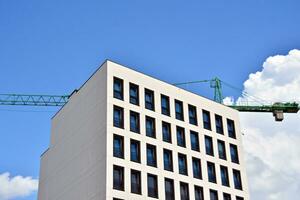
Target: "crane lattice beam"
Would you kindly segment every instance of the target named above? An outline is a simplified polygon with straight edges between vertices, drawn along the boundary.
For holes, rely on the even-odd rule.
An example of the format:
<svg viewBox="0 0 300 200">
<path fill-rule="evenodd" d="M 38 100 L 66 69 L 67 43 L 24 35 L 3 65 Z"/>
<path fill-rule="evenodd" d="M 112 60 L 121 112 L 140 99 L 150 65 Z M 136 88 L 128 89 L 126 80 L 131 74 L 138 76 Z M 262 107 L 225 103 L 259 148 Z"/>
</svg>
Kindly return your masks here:
<svg viewBox="0 0 300 200">
<path fill-rule="evenodd" d="M 30 106 L 61 106 L 65 105 L 68 101 L 70 96 L 68 95 L 31 95 L 13 94 L 0 94 L 0 105 L 11 105 Z"/>
</svg>

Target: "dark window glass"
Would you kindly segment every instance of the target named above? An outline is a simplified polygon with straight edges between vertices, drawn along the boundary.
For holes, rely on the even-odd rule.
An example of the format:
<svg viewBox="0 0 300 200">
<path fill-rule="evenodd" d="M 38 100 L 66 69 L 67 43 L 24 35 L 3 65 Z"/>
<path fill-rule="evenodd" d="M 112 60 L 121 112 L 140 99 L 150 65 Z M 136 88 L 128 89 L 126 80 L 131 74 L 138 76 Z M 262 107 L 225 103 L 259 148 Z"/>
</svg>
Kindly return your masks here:
<svg viewBox="0 0 300 200">
<path fill-rule="evenodd" d="M 219 115 L 215 115 L 216 128 L 216 132 L 220 134 L 223 134 L 224 133 L 223 128 L 223 124 L 222 117 Z"/>
<path fill-rule="evenodd" d="M 130 99 L 130 103 L 137 105 L 139 105 L 139 86 L 135 84 L 131 83 L 130 84 L 130 95 L 129 93 Z"/>
<path fill-rule="evenodd" d="M 224 186 L 228 186 L 229 188 L 229 180 L 228 171 L 227 167 L 223 166 L 220 166 L 221 177 L 222 185 Z"/>
<path fill-rule="evenodd" d="M 152 145 L 148 144 L 147 145 L 147 165 L 156 167 L 157 165 L 156 149 L 156 147 Z"/>
<path fill-rule="evenodd" d="M 124 192 L 124 168 L 119 166 L 114 165 L 113 168 L 113 189 L 119 190 L 123 190 Z"/>
<path fill-rule="evenodd" d="M 208 178 L 209 182 L 216 183 L 216 175 L 215 168 L 215 164 L 210 162 L 207 162 Z"/>
<path fill-rule="evenodd" d="M 113 198 L 113 200 L 125 200 L 123 199 L 117 198 Z"/>
<path fill-rule="evenodd" d="M 236 200 L 244 200 L 244 198 L 242 197 L 236 196 Z"/>
<path fill-rule="evenodd" d="M 214 190 L 210 190 L 210 200 L 218 200 L 218 192 Z"/>
<path fill-rule="evenodd" d="M 140 142 L 135 140 L 132 140 L 131 138 L 130 145 L 130 157 L 131 161 L 138 162 L 140 162 Z"/>
<path fill-rule="evenodd" d="M 163 141 L 171 143 L 172 142 L 171 133 L 171 124 L 166 122 L 162 122 L 162 129 L 163 137 Z"/>
<path fill-rule="evenodd" d="M 139 113 L 132 111 L 130 111 L 130 131 L 138 133 L 140 132 L 140 120 Z"/>
<path fill-rule="evenodd" d="M 185 135 L 185 131 L 184 128 L 178 126 L 176 127 L 177 131 L 176 129 L 177 133 L 177 145 L 179 146 L 186 147 Z"/>
<path fill-rule="evenodd" d="M 239 159 L 237 146 L 232 144 L 230 144 L 230 148 L 231 160 L 234 164 L 235 163 L 239 164 Z"/>
<path fill-rule="evenodd" d="M 195 178 L 202 179 L 201 164 L 201 163 L 200 159 L 192 157 L 194 158 L 192 158 L 193 172 L 193 177 Z"/>
<path fill-rule="evenodd" d="M 233 169 L 233 173 L 234 185 L 235 189 L 243 190 L 242 189 L 242 183 L 240 171 Z"/>
<path fill-rule="evenodd" d="M 223 200 L 231 200 L 231 195 L 227 193 L 223 193 Z"/>
<path fill-rule="evenodd" d="M 199 136 L 197 132 L 191 131 L 190 131 L 191 147 L 191 149 L 196 151 L 200 151 L 199 142 Z"/>
<path fill-rule="evenodd" d="M 140 194 L 141 194 L 141 172 L 136 170 L 131 170 L 131 193 Z"/>
<path fill-rule="evenodd" d="M 203 109 L 202 115 L 203 113 L 203 127 L 208 130 L 211 130 L 211 126 L 210 113 L 208 111 L 204 110 Z"/>
<path fill-rule="evenodd" d="M 173 171 L 173 164 L 172 151 L 166 149 L 165 148 L 163 152 L 164 154 L 164 169 L 169 171 Z"/>
<path fill-rule="evenodd" d="M 114 135 L 113 142 L 113 153 L 114 157 L 124 158 L 124 139 L 123 137 L 118 135 Z"/>
<path fill-rule="evenodd" d="M 180 182 L 180 199 L 183 200 L 189 200 L 189 188 L 188 183 Z"/>
<path fill-rule="evenodd" d="M 147 180 L 148 190 L 148 195 L 149 197 L 158 198 L 158 189 L 157 180 L 157 176 L 152 174 L 148 174 Z"/>
<path fill-rule="evenodd" d="M 147 116 L 146 117 L 146 134 L 147 136 L 155 138 L 156 136 L 155 119 L 151 117 Z"/>
<path fill-rule="evenodd" d="M 203 188 L 199 186 L 194 186 L 195 192 L 195 200 L 204 200 Z"/>
<path fill-rule="evenodd" d="M 214 156 L 213 146 L 213 142 L 211 137 L 207 136 L 205 136 L 205 142 L 206 154 L 209 155 Z"/>
<path fill-rule="evenodd" d="M 124 128 L 124 112 L 123 108 L 116 106 L 114 106 L 113 122 L 113 125 L 116 127 L 120 128 Z"/>
<path fill-rule="evenodd" d="M 178 161 L 179 169 L 179 173 L 184 175 L 188 175 L 187 166 L 187 162 L 186 155 L 178 153 Z"/>
<path fill-rule="evenodd" d="M 197 114 L 196 107 L 191 105 L 188 105 L 189 113 L 189 123 L 195 125 L 199 124 L 197 122 Z"/>
<path fill-rule="evenodd" d="M 145 108 L 151 110 L 155 111 L 154 110 L 154 92 L 152 90 L 146 89 L 145 90 Z"/>
<path fill-rule="evenodd" d="M 122 100 L 123 100 L 123 80 L 118 78 L 114 77 L 114 87 L 113 85 L 114 93 L 114 98 L 116 98 Z"/>
<path fill-rule="evenodd" d="M 218 140 L 218 150 L 219 158 L 222 159 L 226 160 L 226 150 L 224 141 Z"/>
<path fill-rule="evenodd" d="M 170 108 L 169 97 L 164 95 L 161 95 L 161 110 L 162 114 L 169 116 L 170 116 Z"/>
<path fill-rule="evenodd" d="M 171 179 L 165 178 L 165 199 L 168 200 L 175 200 L 174 191 L 174 181 Z"/>
<path fill-rule="evenodd" d="M 183 105 L 182 101 L 176 100 L 175 101 L 175 107 L 176 119 L 181 120 L 183 121 L 184 119 L 183 109 Z"/>
<path fill-rule="evenodd" d="M 227 119 L 227 123 L 228 133 L 229 137 L 234 138 L 236 138 L 236 135 L 234 121 L 233 120 Z"/>
</svg>

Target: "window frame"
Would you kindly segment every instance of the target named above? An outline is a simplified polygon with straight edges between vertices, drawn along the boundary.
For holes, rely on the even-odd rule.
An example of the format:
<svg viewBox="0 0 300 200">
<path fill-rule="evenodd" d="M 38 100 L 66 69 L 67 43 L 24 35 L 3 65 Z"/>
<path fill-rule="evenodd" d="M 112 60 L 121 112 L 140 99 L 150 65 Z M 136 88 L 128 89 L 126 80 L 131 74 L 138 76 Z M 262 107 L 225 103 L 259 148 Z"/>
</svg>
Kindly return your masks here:
<svg viewBox="0 0 300 200">
<path fill-rule="evenodd" d="M 220 159 L 227 160 L 226 150 L 226 146 L 224 141 L 223 140 L 219 140 L 218 138 L 217 142 L 218 150 L 218 154 Z M 221 152 L 220 150 L 220 146 L 224 147 L 223 148 L 223 149 Z M 221 153 L 223 151 L 224 153 L 223 154 Z"/>
<path fill-rule="evenodd" d="M 113 105 L 113 126 L 119 128 L 124 129 L 124 108 L 121 107 L 116 105 Z M 120 112 L 120 121 L 118 122 L 116 122 L 116 119 L 115 112 L 118 111 Z"/>
<path fill-rule="evenodd" d="M 134 162 L 141 163 L 141 152 L 140 141 L 132 139 L 130 139 L 130 161 Z M 133 159 L 132 152 L 132 144 L 137 144 L 137 158 L 138 158 L 137 160 Z"/>
<path fill-rule="evenodd" d="M 145 108 L 152 111 L 155 111 L 155 98 L 154 91 L 149 89 L 145 88 L 144 92 Z M 148 102 L 147 99 L 147 95 L 150 95 L 151 97 L 151 102 Z"/>
<path fill-rule="evenodd" d="M 136 133 L 138 133 L 139 135 L 140 131 L 140 114 L 137 112 L 130 110 L 130 114 L 129 112 L 130 118 L 129 117 L 130 125 L 130 131 Z M 136 128 L 135 130 L 133 126 L 132 127 L 132 123 L 131 119 L 132 121 L 132 116 L 136 117 L 134 124 L 135 124 Z"/>
<path fill-rule="evenodd" d="M 223 186 L 230 187 L 230 184 L 228 171 L 228 167 L 221 165 L 220 164 L 220 169 L 221 183 Z M 223 174 L 224 175 L 225 175 L 225 180 L 224 178 Z M 224 173 L 225 171 L 225 174 Z"/>
<path fill-rule="evenodd" d="M 175 200 L 175 193 L 174 184 L 174 180 L 169 178 L 165 178 L 164 180 L 165 190 L 165 200 Z M 170 184 L 171 190 L 173 191 L 167 191 L 167 184 L 165 183 L 169 182 Z"/>
<path fill-rule="evenodd" d="M 184 111 L 183 102 L 179 100 L 176 99 L 174 100 L 175 104 L 174 102 L 175 108 L 175 117 L 177 120 L 184 121 Z M 180 111 L 177 111 L 177 105 L 179 105 Z"/>
<path fill-rule="evenodd" d="M 145 116 L 145 128 L 146 136 L 153 138 L 156 138 L 156 122 L 155 118 L 149 116 Z M 150 121 L 152 122 L 152 133 L 149 133 L 148 130 L 147 122 Z"/>
<path fill-rule="evenodd" d="M 169 96 L 167 96 L 163 94 L 161 94 L 161 114 L 168 116 L 170 116 L 170 100 Z M 166 106 L 167 104 L 166 108 L 163 106 L 163 99 L 167 100 L 166 101 Z"/>
<path fill-rule="evenodd" d="M 131 174 L 130 178 L 131 184 L 131 193 L 136 194 L 140 194 L 141 196 L 142 192 L 142 184 L 141 175 L 141 171 L 136 170 L 132 169 L 131 170 Z M 136 175 L 137 177 L 137 182 L 139 183 L 134 184 L 133 181 L 133 175 Z"/>
<path fill-rule="evenodd" d="M 113 157 L 120 158 L 124 159 L 124 137 L 120 135 L 114 134 L 113 135 Z M 119 139 L 120 142 L 121 140 L 120 148 L 121 148 L 120 152 L 121 150 L 120 156 L 119 153 L 116 152 L 115 143 L 115 139 Z"/>
<path fill-rule="evenodd" d="M 200 179 L 202 180 L 202 174 L 201 163 L 201 159 L 194 157 L 192 157 L 192 162 L 193 174 L 193 178 Z M 198 170 L 199 170 L 196 174 L 194 162 L 195 163 L 199 164 L 198 165 Z M 197 175 L 198 174 L 200 175 Z"/>
<path fill-rule="evenodd" d="M 125 180 L 124 171 L 124 167 L 119 166 L 117 165 L 113 165 L 113 189 L 116 190 L 124 191 L 125 189 Z M 115 176 L 115 171 L 117 170 L 122 173 L 120 173 L 121 181 L 120 180 L 117 182 L 121 182 L 121 184 L 119 183 L 114 182 L 116 181 Z"/>
<path fill-rule="evenodd" d="M 176 132 L 177 144 L 178 146 L 186 148 L 186 141 L 185 132 L 185 128 L 178 126 L 176 126 Z M 180 131 L 180 134 L 184 137 L 178 137 L 179 132 L 177 131 Z M 180 142 L 181 140 L 182 142 L 182 143 Z"/>
<path fill-rule="evenodd" d="M 193 105 L 189 104 L 188 105 L 189 120 L 189 124 L 191 124 L 197 126 L 198 126 L 197 110 L 197 107 Z M 191 116 L 191 111 L 193 112 L 194 110 L 194 115 L 196 116 Z"/>
<path fill-rule="evenodd" d="M 205 147 L 206 155 L 213 156 L 214 156 L 214 149 L 213 138 L 209 136 L 205 135 L 204 142 L 205 140 Z M 206 144 L 208 144 L 207 142 L 208 140 L 211 147 L 211 151 L 208 151 L 208 145 Z"/>
<path fill-rule="evenodd" d="M 199 137 L 199 133 L 195 131 L 190 130 L 190 135 L 191 149 L 194 151 L 200 152 L 200 146 Z M 193 142 L 193 139 L 191 138 L 195 138 L 195 139 L 197 141 Z M 194 144 L 194 143 L 196 143 L 196 148 Z M 192 136 L 193 134 L 193 137 Z"/>
<path fill-rule="evenodd" d="M 183 175 L 188 176 L 188 169 L 187 156 L 185 154 L 179 153 L 178 154 L 178 166 L 179 174 Z M 181 165 L 181 157 L 183 160 L 184 167 L 182 170 Z"/>
<path fill-rule="evenodd" d="M 190 199 L 189 188 L 189 184 L 185 182 L 180 181 L 180 199 L 183 200 L 189 200 Z M 185 194 L 182 193 L 182 189 L 184 186 L 185 190 L 187 193 Z M 182 195 L 187 195 L 185 196 Z"/>
<path fill-rule="evenodd" d="M 221 115 L 215 114 L 215 118 L 216 132 L 220 134 L 224 135 L 224 130 L 223 117 Z M 220 126 L 218 126 L 218 120 L 220 120 Z"/>
<path fill-rule="evenodd" d="M 124 80 L 120 78 L 116 77 L 113 77 L 113 96 L 115 99 L 124 100 Z M 117 91 L 115 87 L 116 82 L 120 83 L 120 91 Z M 118 96 L 119 95 L 121 96 Z"/>
<path fill-rule="evenodd" d="M 242 181 L 241 173 L 240 171 L 236 169 L 232 169 L 234 184 L 234 188 L 238 190 L 243 190 L 243 186 Z"/>
<path fill-rule="evenodd" d="M 173 172 L 174 167 L 173 166 L 173 154 L 172 150 L 166 149 L 164 147 L 163 152 L 163 158 L 164 166 L 164 170 Z M 171 157 L 169 157 L 170 162 L 168 166 L 166 166 L 165 155 L 166 154 L 167 154 Z"/>
<path fill-rule="evenodd" d="M 170 123 L 163 121 L 162 122 L 162 137 L 164 142 L 172 143 L 172 136 L 171 123 Z M 169 130 L 168 134 L 169 136 L 168 138 L 170 139 L 166 139 L 165 136 L 164 126 L 168 127 L 167 129 Z"/>
<path fill-rule="evenodd" d="M 207 162 L 207 168 L 208 178 L 208 182 L 215 183 L 216 185 L 217 181 L 216 172 L 215 163 L 208 161 Z M 210 165 L 212 168 L 211 168 L 212 170 L 212 174 L 210 174 Z"/>
<path fill-rule="evenodd" d="M 234 120 L 233 120 L 227 118 L 227 126 L 228 136 L 231 138 L 236 139 L 236 131 L 235 124 Z M 231 128 L 230 124 L 232 125 L 232 129 L 234 130 L 230 130 L 230 126 Z"/>
<path fill-rule="evenodd" d="M 130 82 L 129 85 L 129 101 L 131 104 L 139 106 L 140 101 L 139 98 L 140 100 L 139 95 L 139 86 L 136 84 Z M 136 96 L 133 96 L 131 93 L 132 89 L 135 89 L 136 91 Z"/>
<path fill-rule="evenodd" d="M 157 150 L 155 145 L 150 144 L 146 144 L 146 152 L 147 162 L 147 166 L 156 167 L 157 167 Z M 151 161 L 149 160 L 148 153 L 148 149 L 152 151 L 153 151 L 153 160 Z"/>
<path fill-rule="evenodd" d="M 158 180 L 157 175 L 152 174 L 148 173 L 147 174 L 147 195 L 148 197 L 157 198 L 157 200 L 159 196 L 158 187 Z M 152 188 L 149 188 L 149 178 L 153 178 L 154 187 L 153 189 L 154 193 L 152 193 L 150 192 Z"/>
<path fill-rule="evenodd" d="M 239 164 L 240 162 L 238 148 L 238 146 L 234 144 L 230 144 L 230 152 L 231 162 L 234 163 Z M 232 156 L 235 155 L 237 156 Z"/>
<path fill-rule="evenodd" d="M 211 128 L 211 119 L 210 112 L 206 110 L 202 109 L 203 124 L 203 128 L 207 130 L 211 130 L 209 131 L 213 130 Z M 206 118 L 205 115 L 207 115 L 208 122 L 207 120 L 206 122 Z"/>
</svg>

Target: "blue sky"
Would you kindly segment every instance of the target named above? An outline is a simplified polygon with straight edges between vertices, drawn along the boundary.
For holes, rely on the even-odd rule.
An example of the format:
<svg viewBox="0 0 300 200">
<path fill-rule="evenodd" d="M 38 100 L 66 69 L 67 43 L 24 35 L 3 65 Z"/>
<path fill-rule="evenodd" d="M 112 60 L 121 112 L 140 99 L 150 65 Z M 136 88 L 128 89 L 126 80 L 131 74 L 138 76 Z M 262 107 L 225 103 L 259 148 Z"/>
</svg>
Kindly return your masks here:
<svg viewBox="0 0 300 200">
<path fill-rule="evenodd" d="M 215 1 L 124 1 L 117 0 L 105 1 L 47 1 L 29 0 L 25 1 L 7 0 L 0 0 L 0 93 L 59 94 L 68 94 L 74 89 L 79 87 L 105 59 L 109 59 L 171 83 L 207 79 L 217 76 L 238 87 L 243 88 L 243 82 L 248 79 L 249 74 L 258 71 L 267 57 L 278 54 L 287 54 L 291 49 L 300 48 L 300 14 L 299 10 L 300 2 L 296 0 L 287 0 Z M 0 111 L 0 173 L 8 172 L 13 176 L 20 175 L 38 178 L 40 155 L 48 146 L 50 134 L 50 120 L 57 108 L 39 108 L 7 107 L 1 106 Z M 211 96 L 212 91 L 207 84 L 189 87 L 201 94 Z M 18 198 L 26 200 L 36 199 L 35 193 L 27 198 Z M 226 95 L 240 95 L 230 91 L 225 89 Z"/>
</svg>

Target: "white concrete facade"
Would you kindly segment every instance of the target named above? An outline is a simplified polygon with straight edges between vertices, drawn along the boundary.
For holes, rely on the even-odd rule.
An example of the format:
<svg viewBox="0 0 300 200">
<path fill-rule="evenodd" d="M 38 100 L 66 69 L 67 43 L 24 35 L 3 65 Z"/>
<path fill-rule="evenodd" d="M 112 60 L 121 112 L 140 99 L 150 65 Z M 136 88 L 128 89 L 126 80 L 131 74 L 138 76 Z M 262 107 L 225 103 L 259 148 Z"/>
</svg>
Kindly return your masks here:
<svg viewBox="0 0 300 200">
<path fill-rule="evenodd" d="M 165 199 L 165 191 L 164 178 L 174 179 L 175 199 L 180 199 L 179 183 L 184 182 L 189 184 L 189 199 L 195 199 L 194 190 L 194 185 L 202 187 L 204 191 L 204 200 L 210 200 L 209 190 L 216 190 L 218 194 L 218 199 L 222 200 L 224 192 L 230 194 L 232 200 L 239 196 L 249 200 L 248 186 L 244 162 L 238 111 L 143 74 L 107 60 L 80 89 L 77 93 L 73 94 L 70 100 L 54 117 L 52 121 L 51 140 L 49 148 L 41 157 L 41 167 L 38 200 L 72 200 L 77 199 L 88 200 L 105 199 L 110 200 L 114 198 L 130 200 L 135 199 L 149 199 L 147 189 L 147 173 L 157 175 L 158 181 L 158 199 Z M 113 165 L 124 167 L 124 192 L 113 189 Z M 113 157 L 113 133 L 124 137 L 124 159 Z M 141 171 L 141 194 L 131 194 L 130 169 Z M 130 139 L 140 141 L 141 157 L 141 163 L 130 162 Z M 124 129 L 113 126 L 113 105 L 124 108 Z M 157 153 L 157 167 L 147 166 L 146 148 L 147 144 L 155 145 Z M 130 110 L 140 114 L 140 135 L 130 131 L 130 123 L 129 114 Z M 113 82 L 114 76 L 123 80 L 123 89 L 124 99 L 120 100 L 113 97 Z M 155 119 L 156 139 L 145 135 L 145 116 L 149 116 Z M 129 100 L 129 83 L 133 83 L 139 86 L 139 106 L 131 104 Z M 145 108 L 144 88 L 154 91 L 155 112 Z M 163 153 L 164 148 L 171 150 L 173 157 L 173 172 L 164 170 Z M 185 154 L 187 158 L 188 176 L 179 174 L 177 153 Z M 162 121 L 171 123 L 172 143 L 164 142 L 162 138 Z M 192 156 L 201 159 L 202 179 L 193 178 Z M 168 96 L 170 101 L 170 116 L 161 114 L 161 94 Z M 177 145 L 176 126 L 185 128 L 186 148 Z M 200 152 L 191 150 L 190 130 L 199 133 Z M 184 110 L 184 121 L 175 119 L 175 99 L 182 101 Z M 208 182 L 207 161 L 215 164 L 217 183 Z M 230 187 L 221 185 L 220 165 L 228 167 Z M 196 106 L 198 126 L 189 124 L 188 105 Z M 205 135 L 213 138 L 214 157 L 206 154 L 204 139 Z M 210 112 L 212 131 L 203 128 L 202 109 Z M 214 114 L 222 116 L 224 128 L 224 135 L 216 133 Z M 229 148 L 230 143 L 238 146 L 239 164 L 232 163 Z M 241 171 L 242 190 L 234 189 L 233 169 Z M 225 142 L 227 160 L 219 159 L 218 152 L 217 139 Z M 228 137 L 226 118 L 233 120 L 235 124 L 236 139 Z"/>
</svg>

